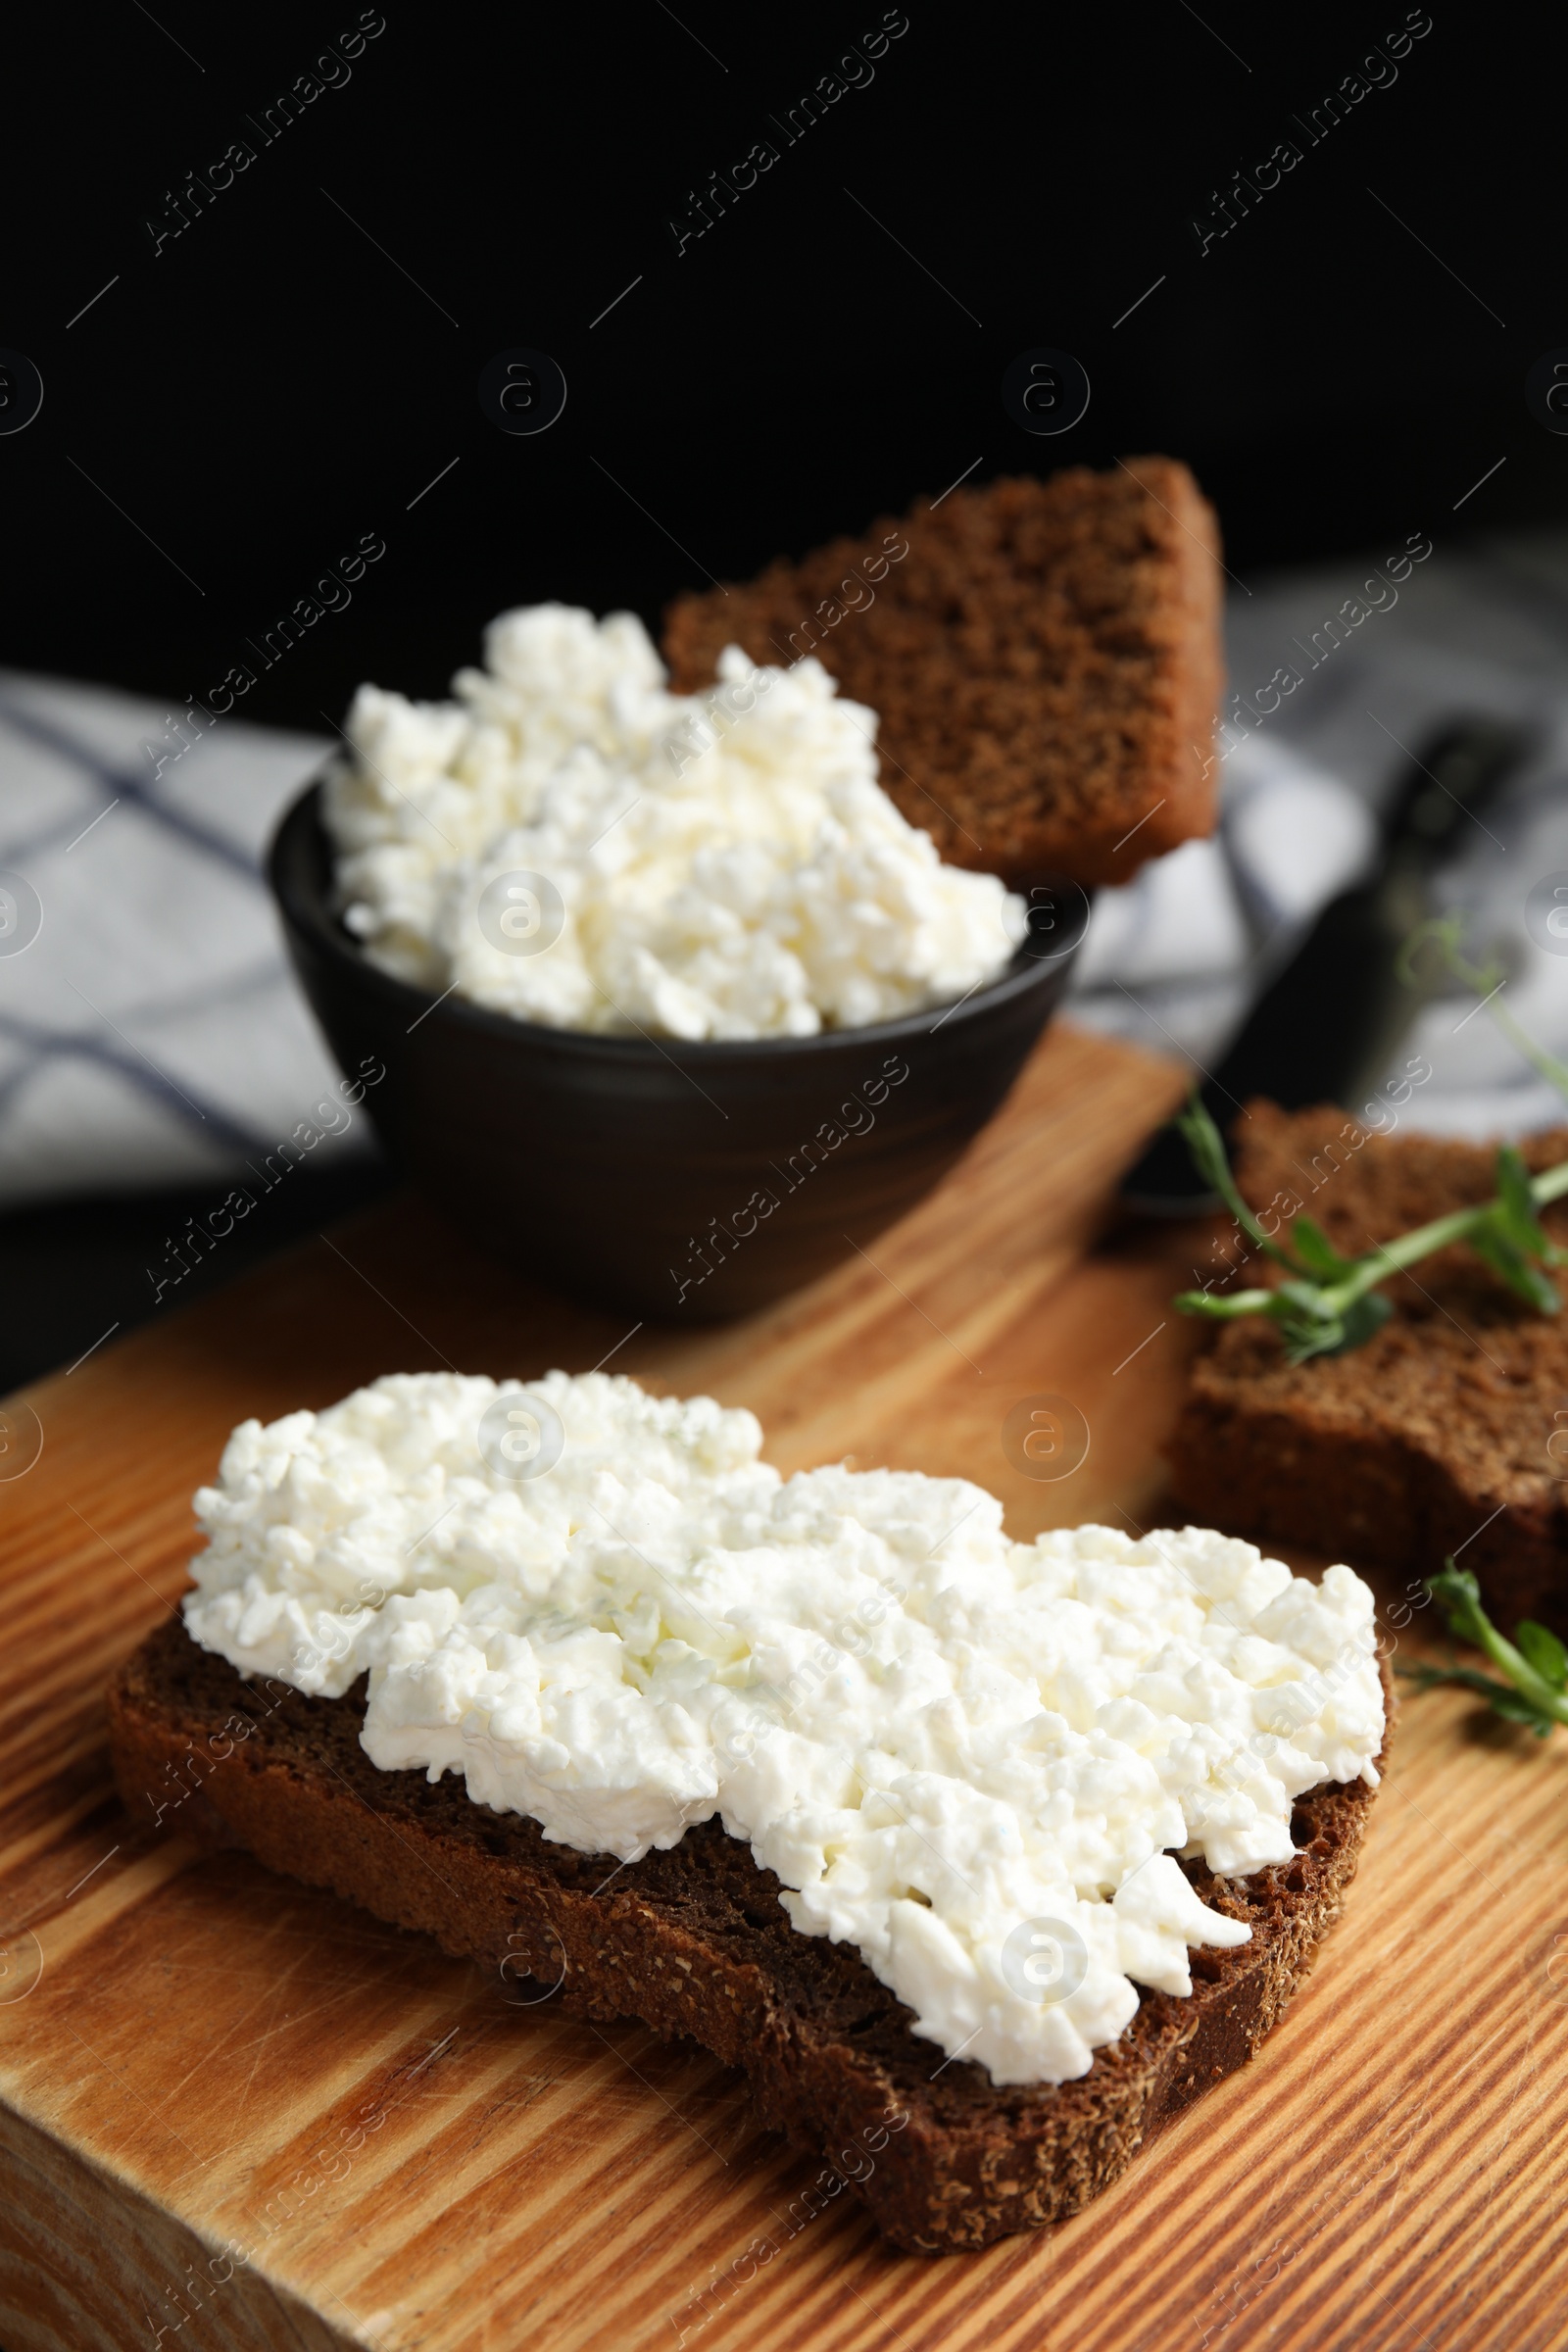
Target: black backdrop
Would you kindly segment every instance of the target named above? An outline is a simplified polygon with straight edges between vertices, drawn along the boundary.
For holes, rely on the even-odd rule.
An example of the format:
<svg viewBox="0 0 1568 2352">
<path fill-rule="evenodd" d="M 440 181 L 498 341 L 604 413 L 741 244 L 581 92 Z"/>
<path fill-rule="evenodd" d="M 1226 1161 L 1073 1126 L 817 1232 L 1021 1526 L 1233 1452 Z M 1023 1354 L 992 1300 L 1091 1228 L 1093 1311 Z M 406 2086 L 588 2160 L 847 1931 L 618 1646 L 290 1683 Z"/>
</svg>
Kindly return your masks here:
<svg viewBox="0 0 1568 2352">
<path fill-rule="evenodd" d="M 701 0 L 591 8 L 415 9 L 393 0 L 356 57 L 358 9 L 220 12 L 160 0 L 157 22 L 131 1 L 87 12 L 42 11 L 11 98 L 3 343 L 33 359 L 46 384 L 37 421 L 0 449 L 8 514 L 6 660 L 183 697 L 246 662 L 259 675 L 246 714 L 319 726 L 363 676 L 438 694 L 495 611 L 546 597 L 656 612 L 676 589 L 741 573 L 954 480 L 1162 448 L 1190 459 L 1220 508 L 1237 569 L 1425 529 L 1434 534 L 1564 509 L 1568 448 L 1531 420 L 1521 391 L 1529 363 L 1568 335 L 1559 174 L 1564 37 L 1545 15 L 1436 4 L 1429 31 L 1405 42 L 1402 7 L 1258 11 L 1228 0 L 1083 10 L 968 9 L 909 0 L 906 27 L 788 145 L 789 109 L 885 23 L 879 7 L 739 11 Z M 475 381 L 492 354 L 522 345 L 552 354 L 568 381 L 566 409 L 548 433 L 509 438 L 481 416 Z M 1005 363 L 1033 345 L 1076 354 L 1094 386 L 1084 420 L 1056 439 L 1022 432 L 998 399 Z M 264 671 L 245 649 L 367 530 L 387 544 L 349 604 Z M 678 253 L 669 221 L 695 222 L 691 199 L 765 140 L 778 158 Z M 1311 145 L 1312 108 L 1384 46 L 1380 77 Z M 334 80 L 266 142 L 268 106 L 335 50 Z M 1193 230 L 1241 170 L 1257 192 L 1200 256 Z M 1269 189 L 1253 173 L 1285 141 L 1301 156 Z M 255 155 L 220 191 L 211 171 L 238 141 Z M 1452 505 L 1500 456 L 1509 461 L 1454 517 Z"/>
<path fill-rule="evenodd" d="M 1525 371 L 1568 335 L 1559 173 L 1564 34 L 1544 13 L 1450 5 L 1256 10 L 1226 0 L 1070 11 L 877 6 L 738 11 L 704 0 L 550 9 L 232 10 L 117 5 L 36 13 L 12 57 L 1 344 L 32 361 L 45 384 L 37 419 L 0 444 L 6 514 L 4 660 L 182 700 L 249 668 L 244 715 L 323 729 L 363 677 L 437 695 L 499 609 L 550 597 L 656 615 L 680 588 L 739 574 L 954 481 L 1155 449 L 1187 457 L 1218 504 L 1236 571 L 1428 531 L 1436 540 L 1568 512 L 1568 447 L 1530 416 Z M 99 1328 L 129 1211 L 12 1221 L 0 1258 L 27 1257 L 34 1333 L 13 1373 L 69 1349 L 76 1318 Z M 1093 386 L 1082 421 L 1051 439 L 1021 430 L 998 394 L 1006 363 L 1036 345 L 1075 354 Z M 549 353 L 566 375 L 565 411 L 545 433 L 503 434 L 475 396 L 484 364 L 517 346 Z M 386 552 L 269 667 L 254 648 L 369 532 Z"/>
</svg>

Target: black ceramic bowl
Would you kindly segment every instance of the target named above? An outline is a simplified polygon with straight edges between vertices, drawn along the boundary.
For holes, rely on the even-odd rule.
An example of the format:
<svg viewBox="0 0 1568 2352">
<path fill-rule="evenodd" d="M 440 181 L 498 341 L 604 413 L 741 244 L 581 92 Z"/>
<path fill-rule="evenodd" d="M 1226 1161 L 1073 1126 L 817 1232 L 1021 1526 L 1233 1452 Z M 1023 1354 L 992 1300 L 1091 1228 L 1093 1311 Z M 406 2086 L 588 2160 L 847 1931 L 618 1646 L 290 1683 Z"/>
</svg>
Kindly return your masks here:
<svg viewBox="0 0 1568 2352">
<path fill-rule="evenodd" d="M 698 1043 L 579 1033 L 524 1022 L 453 995 L 439 1000 L 375 968 L 336 919 L 318 781 L 285 814 L 270 850 L 270 874 L 295 967 L 335 1056 L 347 1074 L 385 1066 L 364 1101 L 383 1143 L 425 1192 L 482 1245 L 555 1286 L 644 1316 L 709 1320 L 751 1310 L 814 1278 L 901 1216 L 939 1180 L 1003 1100 L 1059 998 L 1071 958 L 1058 928 L 1032 935 L 1002 976 L 963 1001 L 886 1023 L 797 1039 Z"/>
</svg>

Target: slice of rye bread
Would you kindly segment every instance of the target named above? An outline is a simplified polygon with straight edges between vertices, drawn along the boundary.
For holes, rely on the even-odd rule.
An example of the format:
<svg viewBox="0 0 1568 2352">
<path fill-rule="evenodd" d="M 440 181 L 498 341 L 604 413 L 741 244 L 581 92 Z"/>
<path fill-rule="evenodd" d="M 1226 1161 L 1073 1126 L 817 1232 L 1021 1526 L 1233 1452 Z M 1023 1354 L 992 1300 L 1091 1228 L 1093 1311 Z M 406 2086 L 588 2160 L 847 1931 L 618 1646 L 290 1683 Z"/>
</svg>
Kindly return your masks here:
<svg viewBox="0 0 1568 2352">
<path fill-rule="evenodd" d="M 1128 881 L 1144 860 L 1212 827 L 1215 804 L 1210 753 L 1222 676 L 1217 520 L 1184 465 L 1149 456 L 1100 474 L 1084 467 L 961 490 L 793 562 L 777 560 L 753 583 L 677 599 L 666 614 L 664 653 L 679 691 L 711 686 L 720 650 L 735 642 L 757 662 L 778 664 L 813 653 L 849 695 L 878 712 L 883 785 L 909 820 L 931 833 L 945 860 L 1019 878 L 1054 871 L 1086 885 Z"/>
<path fill-rule="evenodd" d="M 1174 1492 L 1195 1518 L 1264 1543 L 1290 1543 L 1324 1556 L 1428 1576 L 1452 1552 L 1477 1573 L 1489 1605 L 1509 1630 L 1523 1615 L 1568 1626 L 1568 1315 L 1543 1315 L 1516 1297 L 1471 1253 L 1455 1246 L 1382 1286 L 1395 1313 L 1363 1348 L 1291 1367 L 1273 1327 L 1253 1318 L 1219 1327 L 1194 1365 L 1170 1451 Z M 1331 1105 L 1290 1113 L 1256 1101 L 1236 1127 L 1235 1173 L 1253 1209 L 1288 1217 L 1304 1206 L 1347 1256 L 1495 1193 L 1495 1147 L 1413 1137 L 1374 1137 Z M 1519 1148 L 1533 1172 L 1568 1157 L 1568 1130 L 1530 1137 Z M 1568 1243 L 1568 1203 L 1544 1211 L 1544 1222 L 1558 1244 Z M 1254 1256 L 1246 1282 L 1276 1280 Z"/>
<path fill-rule="evenodd" d="M 849 1946 L 797 1933 L 778 1901 L 779 1882 L 713 1819 L 630 1866 L 547 1841 L 531 1819 L 479 1806 L 457 1777 L 376 1769 L 360 1746 L 365 1684 L 337 1700 L 304 1697 L 278 1682 L 246 1683 L 225 1660 L 197 1646 L 174 1616 L 124 1665 L 110 1691 L 111 1740 L 119 1788 L 134 1821 L 202 1828 L 244 1845 L 272 1870 L 333 1890 L 384 1920 L 433 1936 L 445 1950 L 552 1986 L 565 2011 L 591 2018 L 636 2017 L 666 2038 L 688 2035 L 747 2074 L 760 2119 L 820 2158 L 863 2197 L 889 2239 L 923 2254 L 968 2249 L 1070 2216 L 1118 2177 L 1152 2130 L 1245 2061 L 1284 2009 L 1352 1879 L 1373 1792 L 1363 1784 L 1323 1786 L 1294 1806 L 1295 1860 L 1241 1879 L 1218 1879 L 1198 1862 L 1181 1865 L 1203 1901 L 1252 1927 L 1250 1944 L 1191 1953 L 1192 1997 L 1145 1991 L 1131 2028 L 1076 2082 L 997 2088 L 985 2070 L 911 2033 L 911 2013 Z"/>
</svg>

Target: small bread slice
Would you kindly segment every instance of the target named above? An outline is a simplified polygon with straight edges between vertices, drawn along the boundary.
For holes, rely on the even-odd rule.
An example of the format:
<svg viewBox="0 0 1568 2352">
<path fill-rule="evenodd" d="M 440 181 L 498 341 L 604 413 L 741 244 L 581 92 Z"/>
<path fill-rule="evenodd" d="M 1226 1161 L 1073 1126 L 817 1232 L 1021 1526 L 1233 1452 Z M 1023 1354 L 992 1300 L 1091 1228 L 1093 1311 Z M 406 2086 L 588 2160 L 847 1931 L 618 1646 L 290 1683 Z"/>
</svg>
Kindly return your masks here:
<svg viewBox="0 0 1568 2352">
<path fill-rule="evenodd" d="M 1291 1367 L 1273 1327 L 1253 1318 L 1223 1326 L 1194 1365 L 1170 1454 L 1174 1491 L 1195 1519 L 1262 1544 L 1287 1542 L 1357 1567 L 1381 1565 L 1407 1573 L 1418 1605 L 1420 1582 L 1452 1553 L 1477 1574 L 1488 1606 L 1508 1632 L 1525 1615 L 1568 1631 L 1568 1314 L 1543 1315 L 1517 1298 L 1470 1252 L 1454 1247 L 1383 1286 L 1395 1313 L 1363 1348 Z M 1495 1147 L 1413 1136 L 1375 1137 L 1333 1105 L 1289 1112 L 1254 1100 L 1234 1129 L 1236 1178 L 1254 1211 L 1284 1221 L 1304 1207 L 1347 1256 L 1495 1193 Z M 1568 1158 L 1568 1129 L 1529 1137 L 1519 1148 L 1533 1173 Z M 1557 1203 L 1542 1219 L 1559 1245 L 1568 1243 L 1568 1207 Z"/>
<path fill-rule="evenodd" d="M 1249 1944 L 1192 1951 L 1190 1998 L 1146 1991 L 1130 2029 L 1076 2082 L 996 2088 L 985 2070 L 913 2034 L 908 2011 L 850 1946 L 798 1934 L 779 1905 L 779 1883 L 713 1820 L 627 1867 L 546 1840 L 532 1820 L 480 1807 L 457 1778 L 377 1770 L 359 1745 L 365 1685 L 337 1699 L 305 1697 L 280 1682 L 246 1682 L 224 1659 L 194 1644 L 176 1614 L 123 1667 L 110 1692 L 111 1742 L 120 1790 L 135 1823 L 212 1832 L 244 1845 L 272 1870 L 333 1890 L 386 1921 L 433 1936 L 447 1952 L 479 1960 L 586 2018 L 637 2017 L 667 2039 L 686 2034 L 747 2074 L 761 2120 L 818 2158 L 866 2201 L 885 2235 L 906 2250 L 933 2254 L 972 2248 L 1072 2215 L 1121 2174 L 1151 2132 L 1246 2060 L 1279 2016 L 1344 1901 L 1374 1794 L 1364 1784 L 1325 1786 L 1296 1800 L 1292 1862 L 1230 1881 L 1184 1863 L 1201 1901 L 1252 1927 Z"/>
<path fill-rule="evenodd" d="M 1083 467 L 956 491 L 793 562 L 777 560 L 755 582 L 678 598 L 666 613 L 664 652 L 676 689 L 687 693 L 714 684 L 717 656 L 730 643 L 767 665 L 815 655 L 849 696 L 878 712 L 882 783 L 908 820 L 931 833 L 945 860 L 1019 879 L 1052 872 L 1087 885 L 1127 882 L 1145 860 L 1213 827 L 1213 727 L 1221 684 L 1219 526 L 1187 466 L 1163 457 L 1140 457 L 1101 473 Z"/>
</svg>

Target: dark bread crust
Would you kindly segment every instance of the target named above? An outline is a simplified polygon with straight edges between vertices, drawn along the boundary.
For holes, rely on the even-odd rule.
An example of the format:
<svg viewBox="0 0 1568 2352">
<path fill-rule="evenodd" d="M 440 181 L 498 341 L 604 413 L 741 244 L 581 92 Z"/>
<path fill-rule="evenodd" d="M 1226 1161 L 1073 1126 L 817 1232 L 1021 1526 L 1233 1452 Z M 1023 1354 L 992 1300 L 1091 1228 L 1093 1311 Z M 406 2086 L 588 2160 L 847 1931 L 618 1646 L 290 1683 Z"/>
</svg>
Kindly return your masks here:
<svg viewBox="0 0 1568 2352">
<path fill-rule="evenodd" d="M 851 1947 L 797 1934 L 777 1901 L 778 1882 L 714 1821 L 689 1831 L 676 1847 L 623 1867 L 546 1840 L 533 1821 L 477 1806 L 454 1775 L 430 1785 L 421 1771 L 380 1772 L 359 1746 L 364 1686 L 339 1700 L 307 1699 L 279 1683 L 247 1683 L 222 1659 L 196 1646 L 176 1615 L 149 1639 L 116 1677 L 109 1699 L 112 1751 L 120 1789 L 133 1820 L 227 1834 L 279 1873 L 331 1888 L 388 1922 L 433 1935 L 444 1949 L 551 1985 L 565 2010 L 594 2019 L 636 2016 L 666 2038 L 687 2034 L 746 2073 L 763 2122 L 817 2155 L 859 2191 L 894 2243 L 926 2254 L 973 2248 L 1072 2215 L 1121 2173 L 1152 2130 L 1244 2061 L 1282 2012 L 1352 1878 L 1373 1792 L 1362 1784 L 1324 1787 L 1297 1800 L 1294 1862 L 1230 1882 L 1184 1863 L 1202 1900 L 1253 1927 L 1250 1945 L 1192 1953 L 1193 1997 L 1145 1992 L 1133 2025 L 1076 2083 L 997 2088 L 981 2066 L 954 2060 L 909 2031 L 910 2013 Z M 866 2144 L 877 2149 L 873 2170 L 857 2181 Z"/>
<path fill-rule="evenodd" d="M 1086 885 L 1127 882 L 1145 860 L 1213 826 L 1212 734 L 1222 681 L 1217 520 L 1184 465 L 1149 456 L 1100 474 L 1083 467 L 963 490 L 792 562 L 777 560 L 752 584 L 679 598 L 665 614 L 664 653 L 680 692 L 711 685 L 720 650 L 735 642 L 756 662 L 778 664 L 812 652 L 850 696 L 879 712 L 883 785 L 907 818 L 931 833 L 945 860 L 1021 878 L 1054 871 Z M 904 541 L 908 552 L 890 564 L 883 547 Z"/>
<path fill-rule="evenodd" d="M 1174 1492 L 1196 1521 L 1339 1559 L 1427 1576 L 1459 1548 L 1506 1630 L 1527 1615 L 1568 1631 L 1568 1463 L 1547 1452 L 1567 1453 L 1568 1377 L 1568 1314 L 1544 1317 L 1518 1298 L 1472 1254 L 1455 1247 L 1385 1287 L 1395 1315 L 1362 1348 L 1292 1368 L 1271 1326 L 1253 1320 L 1221 1327 L 1194 1367 L 1170 1452 Z M 1495 1147 L 1416 1137 L 1373 1137 L 1332 1105 L 1289 1113 L 1257 1100 L 1236 1127 L 1237 1182 L 1255 1211 L 1305 1206 L 1347 1255 L 1495 1193 Z M 1568 1158 L 1568 1130 L 1529 1137 L 1519 1149 L 1533 1172 Z M 1557 1243 L 1568 1242 L 1568 1208 L 1554 1204 L 1543 1218 Z M 1268 1281 L 1253 1262 L 1246 1280 Z"/>
</svg>

